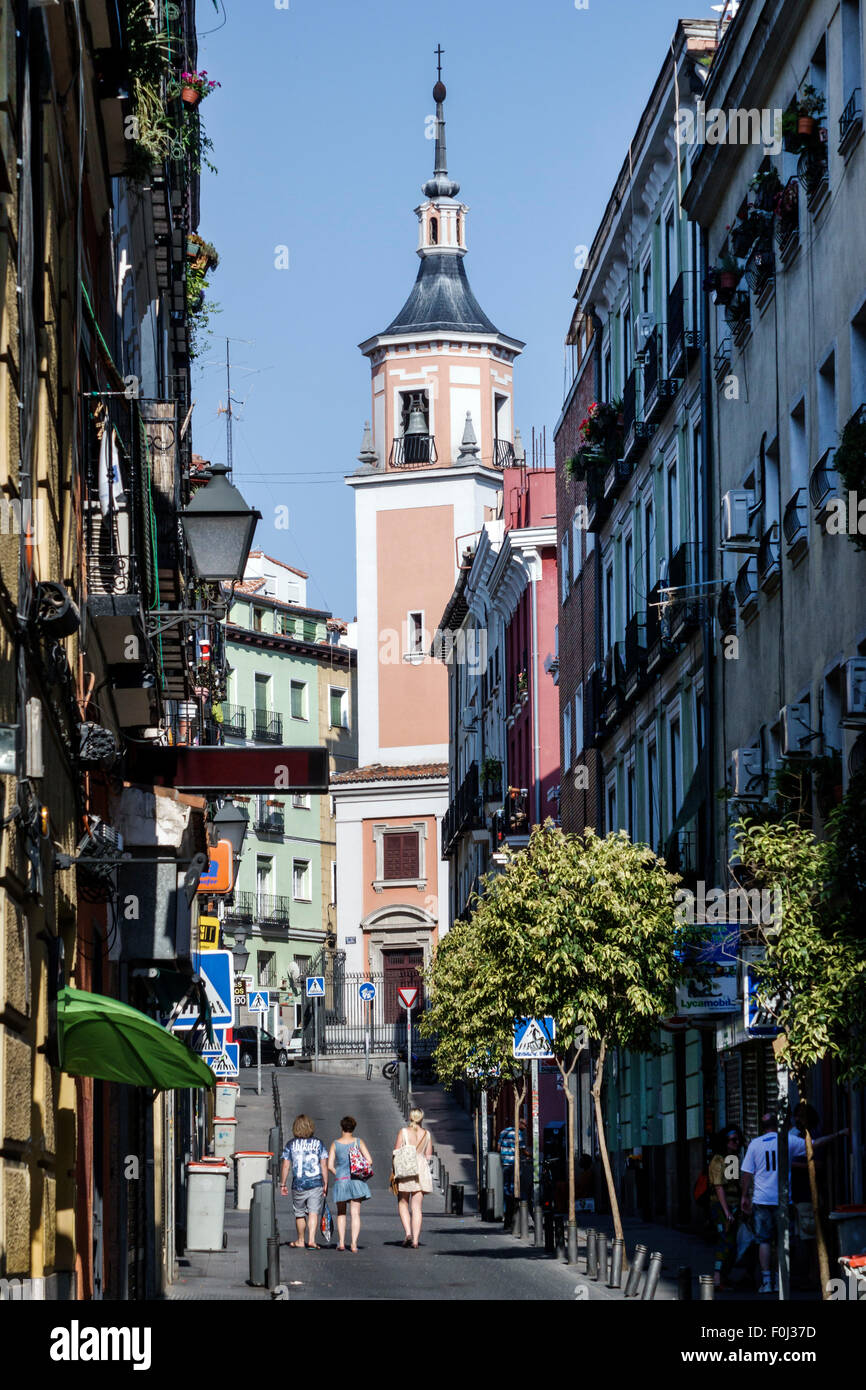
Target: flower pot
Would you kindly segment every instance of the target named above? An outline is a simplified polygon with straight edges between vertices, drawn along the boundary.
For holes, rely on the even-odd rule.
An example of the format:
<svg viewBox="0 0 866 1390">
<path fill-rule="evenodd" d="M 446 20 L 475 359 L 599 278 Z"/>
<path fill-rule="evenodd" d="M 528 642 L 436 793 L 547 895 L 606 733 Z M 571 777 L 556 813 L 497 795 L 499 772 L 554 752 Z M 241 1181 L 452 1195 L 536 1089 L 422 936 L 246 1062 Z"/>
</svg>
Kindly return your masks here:
<svg viewBox="0 0 866 1390">
<path fill-rule="evenodd" d="M 202 95 L 196 87 L 188 86 L 184 86 L 181 90 L 181 97 L 184 103 L 192 107 L 196 107 L 199 103 Z"/>
<path fill-rule="evenodd" d="M 814 133 L 815 126 L 816 122 L 814 117 L 800 115 L 797 121 L 797 135 L 805 137 L 811 137 Z"/>
</svg>

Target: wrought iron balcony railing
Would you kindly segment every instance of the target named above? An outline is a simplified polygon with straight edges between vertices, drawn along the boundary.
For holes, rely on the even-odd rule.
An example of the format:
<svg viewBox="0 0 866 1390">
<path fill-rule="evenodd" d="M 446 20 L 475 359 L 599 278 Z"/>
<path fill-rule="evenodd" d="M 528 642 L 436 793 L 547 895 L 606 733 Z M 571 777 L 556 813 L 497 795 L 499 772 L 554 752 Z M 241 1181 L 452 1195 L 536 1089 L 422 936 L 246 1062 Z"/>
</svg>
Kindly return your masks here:
<svg viewBox="0 0 866 1390">
<path fill-rule="evenodd" d="M 251 892 L 243 892 L 235 890 L 232 894 L 225 899 L 225 911 L 227 920 L 253 921 L 255 912 L 255 895 Z"/>
<path fill-rule="evenodd" d="M 243 705 L 223 703 L 222 708 L 223 717 L 222 728 L 224 735 L 242 738 L 246 738 L 246 729 L 247 711 Z"/>
<path fill-rule="evenodd" d="M 429 434 L 407 434 L 393 439 L 389 459 L 390 466 L 396 468 L 421 468 L 431 466 L 437 462 L 437 453 L 434 435 Z"/>
<path fill-rule="evenodd" d="M 820 513 L 823 509 L 825 502 L 831 497 L 835 495 L 837 484 L 837 474 L 831 463 L 833 449 L 827 448 L 822 454 L 811 472 L 809 482 L 809 493 L 812 504 Z"/>
<path fill-rule="evenodd" d="M 261 923 L 281 925 L 288 924 L 290 920 L 290 906 L 291 900 L 288 896 L 259 893 L 255 895 L 255 920 Z"/>
<path fill-rule="evenodd" d="M 739 569 L 735 583 L 735 594 L 743 616 L 747 618 L 757 612 L 758 596 L 758 562 L 756 556 L 750 555 Z"/>
<path fill-rule="evenodd" d="M 863 124 L 862 97 L 861 89 L 857 86 L 845 106 L 839 119 L 839 138 L 838 149 L 840 153 L 844 153 L 849 145 L 853 140 L 854 134 Z"/>
<path fill-rule="evenodd" d="M 771 592 L 778 588 L 781 581 L 781 552 L 778 523 L 774 522 L 765 531 L 761 537 L 758 558 L 758 572 L 760 585 L 766 592 Z"/>
<path fill-rule="evenodd" d="M 265 713 L 256 709 L 254 716 L 253 735 L 254 741 L 282 743 L 282 714 Z"/>
<path fill-rule="evenodd" d="M 283 810 L 263 807 L 256 812 L 255 829 L 257 833 L 270 835 L 274 834 L 283 835 L 285 831 L 285 819 Z"/>
<path fill-rule="evenodd" d="M 783 528 L 789 557 L 801 553 L 808 544 L 808 517 L 805 487 L 800 487 L 793 494 L 786 505 L 783 516 Z"/>
<path fill-rule="evenodd" d="M 443 857 L 447 857 L 452 853 L 458 839 L 466 831 L 481 827 L 483 823 L 483 812 L 479 781 L 479 770 L 477 762 L 473 761 L 449 806 L 442 821 L 442 847 Z"/>
<path fill-rule="evenodd" d="M 509 441 L 496 438 L 494 441 L 494 465 L 499 468 L 504 468 L 513 466 L 515 462 L 515 454 L 513 444 Z"/>
</svg>

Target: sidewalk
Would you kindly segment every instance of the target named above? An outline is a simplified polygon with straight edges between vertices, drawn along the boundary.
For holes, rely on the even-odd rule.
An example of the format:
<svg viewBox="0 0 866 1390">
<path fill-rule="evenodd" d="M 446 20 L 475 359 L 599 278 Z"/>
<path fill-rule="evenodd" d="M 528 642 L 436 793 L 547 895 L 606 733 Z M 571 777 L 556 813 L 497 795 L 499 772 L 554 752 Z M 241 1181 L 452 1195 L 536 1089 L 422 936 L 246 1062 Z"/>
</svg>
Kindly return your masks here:
<svg viewBox="0 0 866 1390">
<path fill-rule="evenodd" d="M 249 1285 L 249 1211 L 237 1211 L 234 1206 L 234 1172 L 231 1164 L 227 1188 L 225 1215 L 226 1249 L 214 1252 L 186 1252 L 177 1259 L 177 1279 L 166 1291 L 165 1297 L 170 1300 L 271 1300 L 269 1290 Z M 261 1097 L 256 1094 L 255 1071 L 242 1071 L 239 1077 L 240 1091 L 236 1109 L 238 1148 L 267 1149 L 269 1131 L 275 1123 L 271 1072 L 269 1068 L 263 1072 Z M 278 1220 L 281 1239 L 286 1239 L 287 1215 L 280 1212 L 278 1196 Z"/>
</svg>

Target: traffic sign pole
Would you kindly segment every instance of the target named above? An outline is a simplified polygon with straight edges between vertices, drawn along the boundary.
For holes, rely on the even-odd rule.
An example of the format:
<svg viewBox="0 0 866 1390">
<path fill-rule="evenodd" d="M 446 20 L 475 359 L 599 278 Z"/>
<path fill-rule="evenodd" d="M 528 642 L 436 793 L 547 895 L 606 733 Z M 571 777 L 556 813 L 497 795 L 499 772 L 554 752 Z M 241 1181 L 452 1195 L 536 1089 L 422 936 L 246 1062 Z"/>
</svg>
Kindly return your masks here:
<svg viewBox="0 0 866 1390">
<path fill-rule="evenodd" d="M 257 1013 L 257 1095 L 261 1096 L 261 1012 Z"/>
<path fill-rule="evenodd" d="M 368 1081 L 371 1079 L 371 1064 L 370 1059 L 371 1037 L 371 1022 L 372 1000 L 367 1000 L 365 1008 L 366 1017 L 365 1040 L 365 1060 L 366 1074 Z"/>
<path fill-rule="evenodd" d="M 412 1012 L 411 1007 L 407 1007 L 407 1078 L 408 1094 L 410 1098 L 412 1094 Z"/>
<path fill-rule="evenodd" d="M 319 1053 L 319 995 L 314 996 L 314 1022 L 315 1044 L 315 1069 L 318 1073 Z"/>
<path fill-rule="evenodd" d="M 536 1214 L 540 1208 L 540 1146 L 539 1123 L 539 1062 L 534 1058 L 531 1062 L 531 1076 L 532 1098 L 531 1107 L 532 1127 L 533 1163 L 533 1206 Z"/>
</svg>

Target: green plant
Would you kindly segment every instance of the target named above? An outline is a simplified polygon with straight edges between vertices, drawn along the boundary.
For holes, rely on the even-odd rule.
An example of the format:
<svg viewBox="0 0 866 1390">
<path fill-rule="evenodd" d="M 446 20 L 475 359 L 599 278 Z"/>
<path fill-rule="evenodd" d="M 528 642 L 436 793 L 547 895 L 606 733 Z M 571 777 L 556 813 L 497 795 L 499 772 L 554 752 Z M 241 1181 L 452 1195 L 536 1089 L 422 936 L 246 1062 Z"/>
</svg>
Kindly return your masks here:
<svg viewBox="0 0 866 1390">
<path fill-rule="evenodd" d="M 810 117 L 817 120 L 823 116 L 826 108 L 826 101 L 824 95 L 817 90 L 812 84 L 805 84 L 798 105 L 798 114 L 803 117 Z"/>
<path fill-rule="evenodd" d="M 730 252 L 726 250 L 720 256 L 716 270 L 721 274 L 740 273 L 741 267 L 737 258 Z"/>
</svg>

